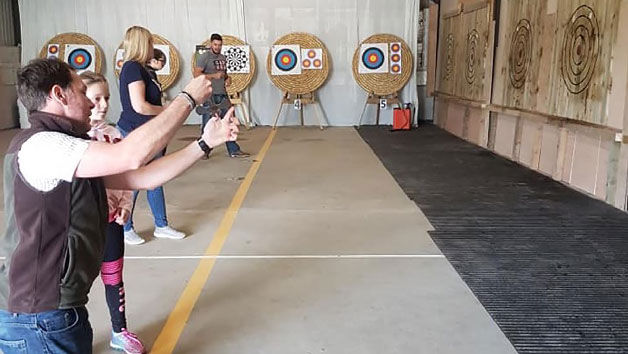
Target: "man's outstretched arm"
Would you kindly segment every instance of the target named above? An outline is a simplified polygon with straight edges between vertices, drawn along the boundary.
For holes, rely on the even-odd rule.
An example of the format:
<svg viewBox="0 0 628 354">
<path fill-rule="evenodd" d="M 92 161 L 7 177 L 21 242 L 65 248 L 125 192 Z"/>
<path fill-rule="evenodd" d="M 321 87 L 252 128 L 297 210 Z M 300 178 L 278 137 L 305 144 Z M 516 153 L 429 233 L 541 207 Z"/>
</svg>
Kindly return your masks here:
<svg viewBox="0 0 628 354">
<path fill-rule="evenodd" d="M 155 156 L 158 151 L 162 150 L 174 135 L 191 111 L 191 106 L 184 97 L 177 97 L 164 111 L 130 133 L 127 137 L 117 144 L 111 144 L 95 141 L 91 142 L 81 160 L 75 173 L 75 177 L 92 177 L 112 175 L 121 173 L 139 168 Z M 203 76 L 194 79 L 185 87 L 185 91 L 189 93 L 196 103 L 203 102 L 211 93 L 211 82 Z"/>
<path fill-rule="evenodd" d="M 143 189 L 153 189 L 176 177 L 191 166 L 195 162 L 204 155 L 204 153 L 197 142 L 193 142 L 182 149 L 158 159 L 145 166 L 138 169 L 118 174 L 105 177 L 105 184 L 107 188 L 116 189 L 138 190 Z M 217 117 L 213 117 L 206 126 L 202 137 L 205 142 L 212 148 L 221 144 L 227 141 L 235 141 L 238 133 L 237 118 L 233 117 L 233 108 L 231 108 L 222 120 Z"/>
</svg>

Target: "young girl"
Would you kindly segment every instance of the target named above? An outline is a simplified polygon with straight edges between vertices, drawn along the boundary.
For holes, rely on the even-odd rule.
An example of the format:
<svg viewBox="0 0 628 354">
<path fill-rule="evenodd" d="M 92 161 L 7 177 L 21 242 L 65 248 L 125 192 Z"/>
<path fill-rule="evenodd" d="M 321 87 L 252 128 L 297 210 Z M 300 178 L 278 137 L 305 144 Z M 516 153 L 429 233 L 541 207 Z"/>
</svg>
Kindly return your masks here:
<svg viewBox="0 0 628 354">
<path fill-rule="evenodd" d="M 122 278 L 124 243 L 123 225 L 128 221 L 132 206 L 132 191 L 112 190 L 107 188 L 107 197 L 109 209 L 109 222 L 106 235 L 105 255 L 101 268 L 101 277 L 105 286 L 106 299 L 112 321 L 112 337 L 110 343 L 111 348 L 129 353 L 145 353 L 143 345 L 136 335 L 127 331 L 125 311 L 125 293 Z M 116 143 L 122 139 L 122 135 L 115 127 L 108 125 L 105 118 L 109 107 L 108 101 L 110 96 L 107 81 L 101 74 L 85 71 L 80 76 L 87 87 L 86 95 L 94 105 L 90 118 L 91 130 L 87 133 L 93 140 L 104 141 L 110 143 Z"/>
</svg>

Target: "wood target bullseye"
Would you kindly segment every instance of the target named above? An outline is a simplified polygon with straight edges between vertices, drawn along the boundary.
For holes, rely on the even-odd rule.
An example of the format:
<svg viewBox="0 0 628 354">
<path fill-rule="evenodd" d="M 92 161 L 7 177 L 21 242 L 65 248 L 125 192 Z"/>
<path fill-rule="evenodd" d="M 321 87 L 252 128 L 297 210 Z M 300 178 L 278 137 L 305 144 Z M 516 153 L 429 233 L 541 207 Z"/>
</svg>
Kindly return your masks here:
<svg viewBox="0 0 628 354">
<path fill-rule="evenodd" d="M 446 52 L 446 56 L 445 69 L 443 73 L 443 80 L 450 80 L 453 72 L 455 56 L 455 39 L 453 34 L 449 33 L 446 38 L 446 46 L 445 50 Z"/>
<path fill-rule="evenodd" d="M 466 60 L 466 65 L 465 76 L 466 80 L 469 84 L 473 84 L 475 80 L 476 68 L 477 64 L 479 39 L 479 34 L 477 30 L 473 29 L 467 37 Z"/>
<path fill-rule="evenodd" d="M 561 62 L 561 72 L 563 80 L 569 91 L 574 94 L 578 94 L 584 91 L 589 86 L 595 70 L 600 49 L 600 35 L 598 22 L 594 10 L 590 7 L 586 5 L 582 5 L 575 10 L 572 15 L 566 30 L 563 44 Z"/>
<path fill-rule="evenodd" d="M 510 81 L 513 87 L 520 88 L 524 86 L 531 59 L 532 44 L 531 33 L 531 27 L 530 22 L 526 19 L 521 19 L 513 32 L 511 42 L 509 64 L 509 71 Z"/>
</svg>

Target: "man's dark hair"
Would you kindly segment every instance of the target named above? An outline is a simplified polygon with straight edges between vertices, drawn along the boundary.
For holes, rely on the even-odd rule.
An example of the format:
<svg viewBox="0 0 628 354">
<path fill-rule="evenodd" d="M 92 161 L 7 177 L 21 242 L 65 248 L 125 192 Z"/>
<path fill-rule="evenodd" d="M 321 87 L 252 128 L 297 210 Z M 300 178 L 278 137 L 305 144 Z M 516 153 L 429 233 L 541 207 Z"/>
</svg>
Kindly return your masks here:
<svg viewBox="0 0 628 354">
<path fill-rule="evenodd" d="M 210 38 L 210 41 L 219 40 L 219 41 L 223 41 L 223 39 L 221 35 L 217 33 L 213 33 Z"/>
<path fill-rule="evenodd" d="M 44 107 L 51 88 L 55 85 L 59 85 L 64 90 L 70 86 L 72 79 L 72 74 L 73 69 L 66 63 L 56 59 L 34 59 L 27 65 L 20 69 L 17 74 L 17 87 L 18 97 L 28 112 L 37 111 Z"/>
<path fill-rule="evenodd" d="M 164 52 L 162 50 L 155 48 L 154 49 L 154 56 L 153 56 L 155 60 L 162 61 L 166 62 L 166 57 Z"/>
</svg>

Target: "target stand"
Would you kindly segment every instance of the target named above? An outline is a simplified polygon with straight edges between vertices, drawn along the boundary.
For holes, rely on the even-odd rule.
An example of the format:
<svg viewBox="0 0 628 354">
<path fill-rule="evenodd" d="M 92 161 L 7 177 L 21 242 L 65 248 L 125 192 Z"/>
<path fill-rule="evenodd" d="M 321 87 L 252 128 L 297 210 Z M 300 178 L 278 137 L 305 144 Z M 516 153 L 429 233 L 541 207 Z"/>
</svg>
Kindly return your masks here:
<svg viewBox="0 0 628 354">
<path fill-rule="evenodd" d="M 283 106 L 287 104 L 293 105 L 294 108 L 299 111 L 300 117 L 301 126 L 305 125 L 304 124 L 304 119 L 303 114 L 304 106 L 308 104 L 312 104 L 315 108 L 317 121 L 318 121 L 320 129 L 323 130 L 323 120 L 324 120 L 326 125 L 330 125 L 321 110 L 318 102 L 315 97 L 314 92 L 303 94 L 292 94 L 286 91 L 285 92 L 281 99 L 277 115 L 273 126 L 273 130 L 275 130 L 277 126 Z M 321 121 L 321 116 L 323 119 Z"/>
<path fill-rule="evenodd" d="M 402 108 L 401 103 L 398 92 L 390 95 L 376 95 L 371 92 L 368 96 L 365 103 L 357 125 L 358 129 L 361 126 L 363 117 L 367 107 L 369 104 L 373 104 L 377 106 L 376 115 L 376 125 L 379 125 L 380 109 L 384 106 L 395 104 L 397 104 L 399 108 Z"/>
<path fill-rule="evenodd" d="M 244 122 L 247 128 L 248 129 L 252 128 L 253 124 L 251 120 L 250 119 L 250 115 L 248 111 L 248 107 L 241 93 L 242 92 L 236 92 L 232 94 L 229 94 L 229 99 L 232 105 L 233 106 L 237 108 L 239 107 L 241 110 L 244 118 Z"/>
</svg>

